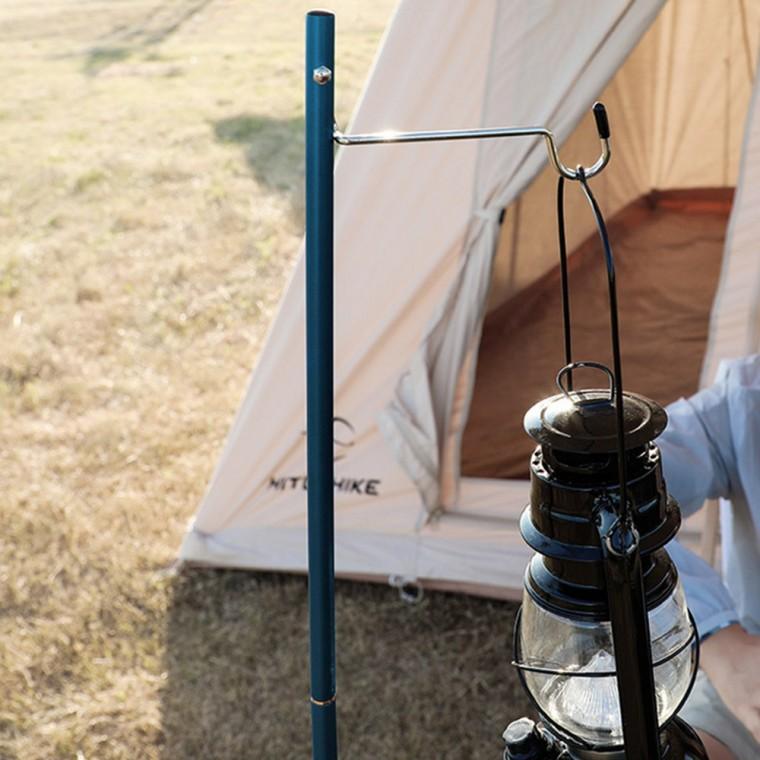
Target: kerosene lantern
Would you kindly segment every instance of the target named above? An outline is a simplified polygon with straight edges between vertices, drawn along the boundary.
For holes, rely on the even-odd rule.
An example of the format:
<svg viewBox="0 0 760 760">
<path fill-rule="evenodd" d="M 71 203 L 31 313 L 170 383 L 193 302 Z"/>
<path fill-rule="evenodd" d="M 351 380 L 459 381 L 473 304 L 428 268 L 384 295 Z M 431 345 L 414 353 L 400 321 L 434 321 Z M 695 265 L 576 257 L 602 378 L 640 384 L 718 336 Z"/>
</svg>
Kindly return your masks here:
<svg viewBox="0 0 760 760">
<path fill-rule="evenodd" d="M 667 494 L 656 437 L 666 428 L 667 414 L 656 402 L 622 389 L 613 257 L 601 214 L 582 176 L 581 183 L 596 217 L 605 254 L 609 284 L 614 372 L 598 362 L 571 362 L 567 277 L 560 183 L 560 237 L 567 365 L 556 375 L 559 393 L 534 405 L 525 415 L 524 428 L 537 444 L 530 462 L 531 497 L 520 523 L 522 537 L 536 553 L 526 571 L 522 606 L 515 624 L 514 663 L 540 717 L 538 724 L 525 717 L 511 723 L 505 732 L 505 760 L 698 760 L 708 758 L 696 733 L 676 715 L 691 689 L 698 663 L 698 639 L 674 565 L 664 547 L 681 526 L 678 504 Z M 606 373 L 610 387 L 573 390 L 573 373 L 586 366 Z"/>
</svg>

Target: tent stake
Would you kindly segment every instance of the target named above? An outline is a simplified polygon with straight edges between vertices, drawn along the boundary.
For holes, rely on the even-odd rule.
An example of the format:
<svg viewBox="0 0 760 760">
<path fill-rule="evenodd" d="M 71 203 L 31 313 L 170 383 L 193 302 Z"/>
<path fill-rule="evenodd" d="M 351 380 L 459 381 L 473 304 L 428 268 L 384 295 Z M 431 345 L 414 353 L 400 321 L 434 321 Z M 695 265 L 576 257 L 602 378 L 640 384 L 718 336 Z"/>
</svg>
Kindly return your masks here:
<svg viewBox="0 0 760 760">
<path fill-rule="evenodd" d="M 309 613 L 312 738 L 313 760 L 335 760 L 337 755 L 335 652 L 334 555 L 333 382 L 333 194 L 334 14 L 324 11 L 310 11 L 306 18 L 306 117 L 305 122 L 306 160 L 306 342 Z"/>
</svg>

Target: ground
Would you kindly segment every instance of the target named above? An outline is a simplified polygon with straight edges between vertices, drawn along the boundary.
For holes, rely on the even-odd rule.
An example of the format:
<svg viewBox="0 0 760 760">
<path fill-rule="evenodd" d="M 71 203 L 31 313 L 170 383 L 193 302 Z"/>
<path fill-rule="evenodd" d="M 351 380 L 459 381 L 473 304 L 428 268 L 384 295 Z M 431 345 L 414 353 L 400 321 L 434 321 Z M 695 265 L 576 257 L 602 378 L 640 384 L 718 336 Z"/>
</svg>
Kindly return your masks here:
<svg viewBox="0 0 760 760">
<path fill-rule="evenodd" d="M 164 758 L 168 760 L 308 757 L 309 731 L 305 579 L 238 571 L 171 570 L 185 526 L 198 504 L 294 260 L 302 229 L 302 78 L 304 1 L 223 0 L 30 0 L 0 6 L 0 422 L 0 759 Z M 339 714 L 343 758 L 485 758 L 501 756 L 500 731 L 527 706 L 508 664 L 513 606 L 459 596 L 430 593 L 419 607 L 405 606 L 391 588 L 343 582 L 337 593 Z M 346 123 L 394 2 L 334 0 L 338 18 L 338 119 Z"/>
</svg>

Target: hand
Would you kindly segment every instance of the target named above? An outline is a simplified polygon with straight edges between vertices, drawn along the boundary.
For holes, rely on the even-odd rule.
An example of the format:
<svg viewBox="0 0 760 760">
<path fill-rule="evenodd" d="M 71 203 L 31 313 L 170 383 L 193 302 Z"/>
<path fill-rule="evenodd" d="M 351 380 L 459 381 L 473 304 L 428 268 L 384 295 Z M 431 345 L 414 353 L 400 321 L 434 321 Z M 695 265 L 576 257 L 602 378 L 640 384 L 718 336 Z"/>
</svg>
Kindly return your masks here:
<svg viewBox="0 0 760 760">
<path fill-rule="evenodd" d="M 733 624 L 709 637 L 701 647 L 700 664 L 725 704 L 754 737 L 760 743 L 760 636 L 754 636 L 748 633 L 738 624 Z"/>
</svg>

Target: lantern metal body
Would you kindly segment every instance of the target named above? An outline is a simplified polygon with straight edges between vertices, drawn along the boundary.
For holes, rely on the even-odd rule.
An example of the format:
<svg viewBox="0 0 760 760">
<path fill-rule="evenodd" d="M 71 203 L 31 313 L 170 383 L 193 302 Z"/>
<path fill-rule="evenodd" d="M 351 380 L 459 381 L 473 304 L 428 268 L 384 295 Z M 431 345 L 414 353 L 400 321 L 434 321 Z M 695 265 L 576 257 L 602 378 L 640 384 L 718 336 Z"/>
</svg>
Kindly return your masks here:
<svg viewBox="0 0 760 760">
<path fill-rule="evenodd" d="M 524 719 L 511 725 L 505 734 L 509 760 L 562 757 L 587 760 L 629 758 L 706 758 L 696 734 L 675 715 L 689 693 L 697 669 L 698 641 L 673 562 L 663 547 L 676 533 L 681 522 L 677 502 L 667 495 L 659 452 L 654 440 L 667 426 L 666 412 L 655 403 L 637 394 L 623 393 L 626 485 L 620 489 L 616 406 L 614 388 L 568 391 L 561 381 L 579 364 L 570 364 L 557 375 L 561 393 L 536 404 L 525 416 L 525 429 L 538 444 L 531 459 L 531 500 L 520 521 L 523 538 L 536 552 L 526 571 L 523 605 L 516 624 L 514 662 L 543 722 L 536 726 Z M 620 509 L 620 492 L 627 493 L 627 510 Z"/>
</svg>

